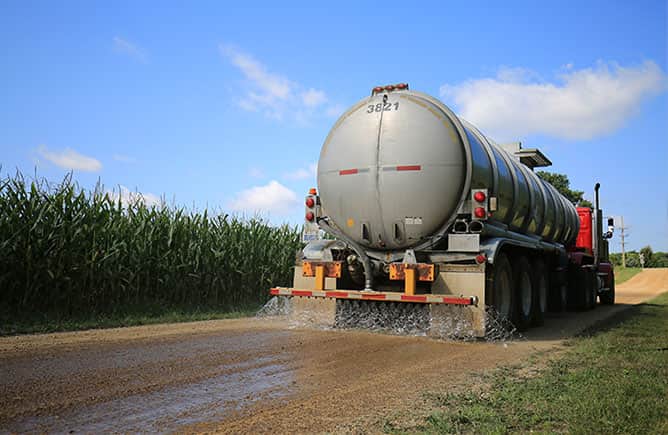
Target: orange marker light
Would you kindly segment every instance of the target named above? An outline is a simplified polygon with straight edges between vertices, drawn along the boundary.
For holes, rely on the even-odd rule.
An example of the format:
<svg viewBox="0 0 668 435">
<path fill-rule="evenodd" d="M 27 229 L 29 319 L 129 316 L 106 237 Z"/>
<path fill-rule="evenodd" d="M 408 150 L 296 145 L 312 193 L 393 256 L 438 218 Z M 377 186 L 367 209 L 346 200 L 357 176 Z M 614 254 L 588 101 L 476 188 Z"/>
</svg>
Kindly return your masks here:
<svg viewBox="0 0 668 435">
<path fill-rule="evenodd" d="M 316 188 L 310 188 L 309 190 L 309 194 L 312 195 L 316 195 L 317 193 Z"/>
</svg>

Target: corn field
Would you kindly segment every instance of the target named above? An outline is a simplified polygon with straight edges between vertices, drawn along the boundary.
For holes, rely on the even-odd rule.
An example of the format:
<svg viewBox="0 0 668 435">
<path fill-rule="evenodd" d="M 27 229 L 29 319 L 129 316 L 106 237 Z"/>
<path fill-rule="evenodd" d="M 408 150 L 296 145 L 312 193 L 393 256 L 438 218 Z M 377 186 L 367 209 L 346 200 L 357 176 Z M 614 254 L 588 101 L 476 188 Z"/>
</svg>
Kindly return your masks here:
<svg viewBox="0 0 668 435">
<path fill-rule="evenodd" d="M 225 215 L 209 215 L 206 211 L 189 213 L 179 207 L 147 207 L 140 199 L 126 205 L 98 187 L 92 192 L 79 188 L 68 175 L 60 184 L 52 185 L 43 179 L 28 182 L 22 174 L 0 178 L 0 311 L 14 315 L 48 314 L 66 317 L 117 312 L 138 307 L 200 307 L 211 309 L 231 310 L 260 304 L 267 300 L 269 286 L 289 284 L 296 252 L 300 246 L 298 227 L 273 227 L 260 218 L 242 219 Z"/>
</svg>

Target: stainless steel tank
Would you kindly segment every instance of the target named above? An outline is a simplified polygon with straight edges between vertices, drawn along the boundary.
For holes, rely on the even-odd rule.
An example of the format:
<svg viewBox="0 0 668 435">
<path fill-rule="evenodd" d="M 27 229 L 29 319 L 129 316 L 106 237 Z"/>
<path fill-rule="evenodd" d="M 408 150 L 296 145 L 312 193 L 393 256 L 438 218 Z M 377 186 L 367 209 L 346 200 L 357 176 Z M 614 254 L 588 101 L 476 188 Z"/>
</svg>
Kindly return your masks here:
<svg viewBox="0 0 668 435">
<path fill-rule="evenodd" d="M 489 224 L 502 223 L 515 232 L 540 236 L 544 240 L 568 245 L 576 236 L 580 222 L 575 207 L 553 187 L 536 176 L 533 171 L 479 132 L 474 126 L 460 119 L 443 103 L 429 95 L 407 90 L 379 92 L 357 103 L 340 117 L 323 143 L 318 166 L 318 186 L 323 211 L 343 233 L 370 251 L 389 251 L 432 248 L 443 238 L 470 198 L 471 189 L 488 189 L 489 196 L 497 197 L 497 209 L 489 219 Z"/>
</svg>

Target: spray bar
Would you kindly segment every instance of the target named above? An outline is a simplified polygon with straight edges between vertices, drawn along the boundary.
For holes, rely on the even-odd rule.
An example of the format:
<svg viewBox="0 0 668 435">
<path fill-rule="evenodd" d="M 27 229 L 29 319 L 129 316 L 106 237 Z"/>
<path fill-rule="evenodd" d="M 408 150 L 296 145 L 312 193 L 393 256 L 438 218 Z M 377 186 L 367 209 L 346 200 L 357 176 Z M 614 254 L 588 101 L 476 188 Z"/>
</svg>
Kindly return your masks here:
<svg viewBox="0 0 668 435">
<path fill-rule="evenodd" d="M 336 299 L 370 300 L 375 301 L 403 302 L 414 303 L 457 305 L 470 306 L 478 304 L 478 298 L 474 296 L 472 297 L 459 297 L 448 295 L 436 295 L 432 294 L 418 295 L 408 295 L 404 293 L 394 292 L 371 292 L 347 290 L 302 290 L 298 289 L 277 287 L 270 290 L 270 294 L 276 296 L 286 296 L 309 297 Z"/>
</svg>

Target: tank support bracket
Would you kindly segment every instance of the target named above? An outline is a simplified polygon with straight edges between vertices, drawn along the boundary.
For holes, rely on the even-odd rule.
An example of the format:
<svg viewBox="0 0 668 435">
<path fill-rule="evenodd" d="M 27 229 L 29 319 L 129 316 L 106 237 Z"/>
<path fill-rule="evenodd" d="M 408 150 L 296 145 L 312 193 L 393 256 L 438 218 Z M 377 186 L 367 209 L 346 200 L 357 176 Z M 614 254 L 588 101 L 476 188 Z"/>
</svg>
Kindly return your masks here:
<svg viewBox="0 0 668 435">
<path fill-rule="evenodd" d="M 417 263 L 413 264 L 401 263 L 390 263 L 389 276 L 391 280 L 404 280 L 408 270 L 414 270 L 417 280 L 418 281 L 424 281 L 433 282 L 437 273 L 436 265 L 427 263 Z"/>
</svg>

